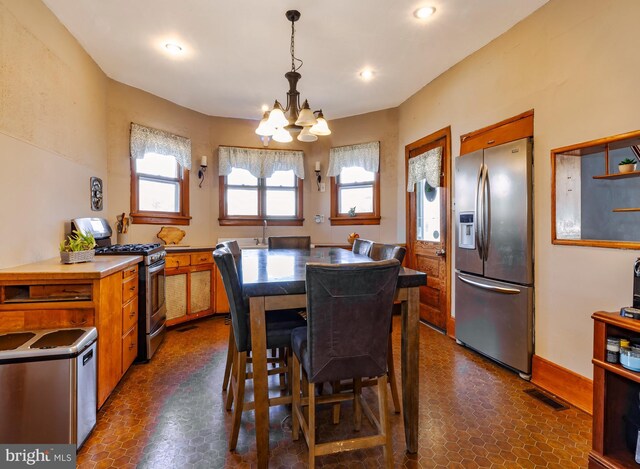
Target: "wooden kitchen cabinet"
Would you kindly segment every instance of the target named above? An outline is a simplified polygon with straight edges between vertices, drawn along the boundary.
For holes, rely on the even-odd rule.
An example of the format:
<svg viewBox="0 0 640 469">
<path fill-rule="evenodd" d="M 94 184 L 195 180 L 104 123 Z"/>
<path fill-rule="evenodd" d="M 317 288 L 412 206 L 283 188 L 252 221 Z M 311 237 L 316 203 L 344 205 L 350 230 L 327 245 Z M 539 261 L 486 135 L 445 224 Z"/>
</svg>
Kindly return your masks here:
<svg viewBox="0 0 640 469">
<path fill-rule="evenodd" d="M 138 298 L 138 265 L 141 256 L 98 256 L 93 262 L 63 267 L 58 258 L 0 271 L 0 332 L 28 330 L 85 327 L 96 326 L 98 333 L 97 352 L 97 387 L 98 407 L 102 406 L 137 356 Z"/>
<path fill-rule="evenodd" d="M 592 449 L 589 455 L 589 468 L 613 468 L 636 467 L 635 454 L 626 444 L 626 432 L 629 425 L 640 416 L 638 411 L 640 387 L 640 373 L 626 369 L 619 363 L 610 363 L 606 361 L 606 352 L 607 336 L 632 339 L 640 339 L 640 321 L 622 317 L 617 313 L 596 312 L 592 316 L 594 323 L 594 337 L 593 361 L 594 368 L 593 391 Z"/>
<path fill-rule="evenodd" d="M 182 248 L 178 253 L 168 248 L 166 259 L 166 290 L 167 326 L 176 325 L 191 320 L 212 315 L 218 312 L 216 298 L 218 272 L 213 260 L 213 247 L 204 247 L 202 248 Z"/>
</svg>

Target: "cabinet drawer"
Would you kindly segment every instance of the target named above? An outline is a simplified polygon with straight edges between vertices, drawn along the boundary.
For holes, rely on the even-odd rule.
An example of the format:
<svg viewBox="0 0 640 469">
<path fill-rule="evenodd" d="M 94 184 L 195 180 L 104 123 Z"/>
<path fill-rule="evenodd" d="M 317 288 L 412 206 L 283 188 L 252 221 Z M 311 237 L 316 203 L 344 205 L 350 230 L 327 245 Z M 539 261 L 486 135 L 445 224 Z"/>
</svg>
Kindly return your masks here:
<svg viewBox="0 0 640 469">
<path fill-rule="evenodd" d="M 122 373 L 126 372 L 135 359 L 137 355 L 137 338 L 138 340 L 137 331 L 137 324 L 132 328 L 130 329 L 122 339 Z"/>
<path fill-rule="evenodd" d="M 122 271 L 122 279 L 126 279 L 133 276 L 137 276 L 138 271 L 138 267 L 139 266 L 135 265 L 127 268 Z"/>
<path fill-rule="evenodd" d="M 123 281 L 122 288 L 122 301 L 124 305 L 130 299 L 137 295 L 138 291 L 138 276 L 133 276 Z"/>
<path fill-rule="evenodd" d="M 190 261 L 191 259 L 189 254 L 182 255 L 170 255 L 166 256 L 166 268 L 168 269 L 173 268 L 177 268 L 186 266 L 190 265 Z"/>
<path fill-rule="evenodd" d="M 191 254 L 191 265 L 209 264 L 213 264 L 213 257 L 212 252 L 206 251 L 208 252 L 195 253 Z"/>
<path fill-rule="evenodd" d="M 137 322 L 138 314 L 138 298 L 134 297 L 123 307 L 122 314 L 122 331 L 127 331 L 134 326 Z"/>
</svg>

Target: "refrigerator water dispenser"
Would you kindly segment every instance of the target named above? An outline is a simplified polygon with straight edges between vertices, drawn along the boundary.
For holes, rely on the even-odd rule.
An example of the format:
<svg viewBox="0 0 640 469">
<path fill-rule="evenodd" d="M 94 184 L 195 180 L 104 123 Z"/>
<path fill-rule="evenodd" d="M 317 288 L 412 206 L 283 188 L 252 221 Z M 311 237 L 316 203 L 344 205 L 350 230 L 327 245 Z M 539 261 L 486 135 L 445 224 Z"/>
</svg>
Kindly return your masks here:
<svg viewBox="0 0 640 469">
<path fill-rule="evenodd" d="M 475 250 L 475 233 L 474 212 L 461 212 L 459 215 L 459 248 Z"/>
</svg>

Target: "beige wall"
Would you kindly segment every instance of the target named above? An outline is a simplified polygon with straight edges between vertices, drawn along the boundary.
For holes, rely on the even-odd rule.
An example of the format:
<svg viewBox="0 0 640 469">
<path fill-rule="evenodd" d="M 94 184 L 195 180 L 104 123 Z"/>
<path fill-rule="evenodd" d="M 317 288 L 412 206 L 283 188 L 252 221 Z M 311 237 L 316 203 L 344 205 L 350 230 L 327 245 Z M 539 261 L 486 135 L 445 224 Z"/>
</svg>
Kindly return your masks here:
<svg viewBox="0 0 640 469">
<path fill-rule="evenodd" d="M 603 309 L 613 311 L 632 302 L 632 265 L 639 252 L 599 248 L 555 246 L 551 244 L 550 185 L 550 149 L 638 129 L 640 59 L 638 55 L 637 19 L 640 15 L 640 3 L 636 0 L 553 0 L 506 33 L 446 72 L 400 106 L 399 113 L 399 154 L 406 144 L 448 125 L 452 126 L 454 156 L 459 153 L 459 135 L 535 108 L 534 131 L 535 300 L 535 350 L 538 355 L 588 377 L 592 376 L 592 312 Z M 404 238 L 404 216 L 397 221 L 398 239 Z M 403 200 L 398 199 L 399 212 L 404 212 Z"/>
<path fill-rule="evenodd" d="M 270 148 L 284 148 L 299 149 L 305 151 L 305 176 L 303 193 L 305 221 L 303 227 L 269 227 L 268 234 L 303 234 L 312 236 L 312 242 L 326 242 L 345 243 L 349 232 L 356 231 L 365 237 L 395 242 L 394 234 L 396 223 L 396 166 L 398 142 L 397 137 L 397 108 L 331 121 L 332 135 L 312 144 L 295 143 L 287 145 L 270 144 Z M 110 80 L 108 88 L 108 136 L 109 181 L 107 196 L 110 202 L 109 219 L 113 224 L 118 213 L 128 212 L 130 192 L 129 125 L 133 122 L 165 130 L 191 138 L 193 164 L 190 183 L 190 213 L 192 217 L 190 226 L 180 228 L 188 232 L 184 242 L 193 245 L 210 244 L 223 237 L 258 237 L 261 233 L 261 227 L 219 227 L 218 222 L 218 178 L 217 149 L 219 145 L 236 146 L 261 146 L 260 142 L 254 131 L 258 121 L 206 116 L 137 89 Z M 331 227 L 328 220 L 330 213 L 330 200 L 329 183 L 325 193 L 318 192 L 315 182 L 315 161 L 320 161 L 324 172 L 327 172 L 329 147 L 381 140 L 381 165 L 382 221 L 380 226 Z M 147 225 L 131 225 L 129 242 L 152 242 L 161 226 Z M 209 166 L 203 186 L 198 188 L 197 170 L 201 154 L 209 157 Z M 325 222 L 319 225 L 314 222 L 314 214 L 325 214 Z"/>
<path fill-rule="evenodd" d="M 0 246 L 0 268 L 55 256 L 65 231 L 65 222 L 76 216 L 91 215 L 89 181 L 90 176 L 107 177 L 106 150 L 106 77 L 93 61 L 46 7 L 41 2 L 18 0 L 0 0 L 0 231 L 2 242 Z"/>
</svg>

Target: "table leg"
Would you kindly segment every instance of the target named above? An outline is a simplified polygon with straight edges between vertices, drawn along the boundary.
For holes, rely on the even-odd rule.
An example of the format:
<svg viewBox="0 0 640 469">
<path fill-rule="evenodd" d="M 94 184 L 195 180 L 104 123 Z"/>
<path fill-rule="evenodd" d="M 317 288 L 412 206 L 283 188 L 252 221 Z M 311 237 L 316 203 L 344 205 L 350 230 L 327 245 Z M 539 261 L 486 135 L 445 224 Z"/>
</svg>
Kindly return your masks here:
<svg viewBox="0 0 640 469">
<path fill-rule="evenodd" d="M 416 454 L 418 450 L 419 390 L 419 287 L 407 288 L 408 299 L 402 302 L 401 361 L 403 413 L 407 452 Z"/>
<path fill-rule="evenodd" d="M 252 363 L 255 409 L 256 437 L 258 468 L 267 468 L 269 457 L 269 419 L 268 384 L 266 346 L 265 303 L 264 297 L 250 297 L 250 320 L 252 355 Z"/>
</svg>

